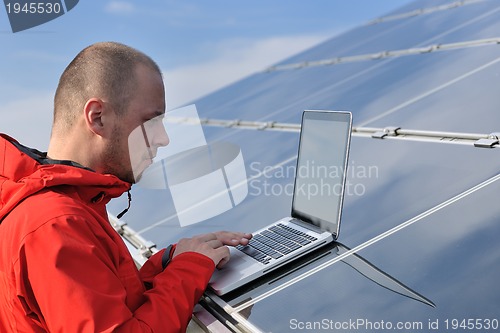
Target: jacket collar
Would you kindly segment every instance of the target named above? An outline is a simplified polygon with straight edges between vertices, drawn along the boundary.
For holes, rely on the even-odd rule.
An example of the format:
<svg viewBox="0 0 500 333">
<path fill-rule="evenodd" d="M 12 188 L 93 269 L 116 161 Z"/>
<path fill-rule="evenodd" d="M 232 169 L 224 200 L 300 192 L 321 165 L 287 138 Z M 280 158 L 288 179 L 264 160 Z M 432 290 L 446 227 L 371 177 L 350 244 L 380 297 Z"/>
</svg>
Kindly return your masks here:
<svg viewBox="0 0 500 333">
<path fill-rule="evenodd" d="M 21 201 L 27 197 L 43 189 L 49 188 L 64 187 L 68 190 L 75 191 L 84 202 L 106 204 L 110 200 L 121 195 L 126 191 L 130 190 L 131 184 L 123 181 L 113 175 L 107 174 L 100 174 L 71 161 L 57 161 L 48 159 L 46 153 L 26 147 L 6 135 L 0 134 L 0 221 L 7 214 Z"/>
</svg>

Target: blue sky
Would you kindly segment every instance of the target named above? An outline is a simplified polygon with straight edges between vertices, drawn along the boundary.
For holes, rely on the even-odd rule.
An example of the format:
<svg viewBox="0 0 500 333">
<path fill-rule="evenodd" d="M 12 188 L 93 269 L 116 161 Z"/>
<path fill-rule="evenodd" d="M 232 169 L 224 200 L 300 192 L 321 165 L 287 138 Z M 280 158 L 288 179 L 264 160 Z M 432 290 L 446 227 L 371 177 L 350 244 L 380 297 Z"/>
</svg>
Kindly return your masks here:
<svg viewBox="0 0 500 333">
<path fill-rule="evenodd" d="M 22 32 L 12 33 L 5 8 L 0 8 L 0 112 L 1 118 L 0 131 L 13 136 L 23 143 L 44 150 L 48 144 L 52 115 L 52 98 L 60 75 L 66 66 L 81 49 L 95 42 L 110 40 L 122 42 L 145 52 L 158 62 L 165 76 L 168 110 L 181 105 L 253 73 L 358 25 L 384 15 L 412 1 L 409 0 L 317 0 L 312 1 L 274 0 L 232 1 L 226 0 L 204 1 L 181 1 L 159 0 L 137 1 L 90 1 L 81 0 L 75 8 L 61 17 L 42 25 Z"/>
</svg>

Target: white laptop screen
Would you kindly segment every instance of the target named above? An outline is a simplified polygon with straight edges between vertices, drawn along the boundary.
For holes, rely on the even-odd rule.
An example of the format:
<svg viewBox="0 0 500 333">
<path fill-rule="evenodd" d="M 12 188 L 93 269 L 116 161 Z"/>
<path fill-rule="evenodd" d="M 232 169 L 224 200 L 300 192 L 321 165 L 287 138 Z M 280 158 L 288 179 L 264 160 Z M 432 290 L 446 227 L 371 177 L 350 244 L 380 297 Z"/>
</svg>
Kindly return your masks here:
<svg viewBox="0 0 500 333">
<path fill-rule="evenodd" d="M 315 111 L 305 111 L 303 115 L 296 172 L 294 194 L 292 204 L 292 216 L 320 227 L 324 231 L 330 231 L 336 238 L 338 235 L 344 190 L 349 146 L 350 140 L 352 116 L 349 112 Z"/>
</svg>

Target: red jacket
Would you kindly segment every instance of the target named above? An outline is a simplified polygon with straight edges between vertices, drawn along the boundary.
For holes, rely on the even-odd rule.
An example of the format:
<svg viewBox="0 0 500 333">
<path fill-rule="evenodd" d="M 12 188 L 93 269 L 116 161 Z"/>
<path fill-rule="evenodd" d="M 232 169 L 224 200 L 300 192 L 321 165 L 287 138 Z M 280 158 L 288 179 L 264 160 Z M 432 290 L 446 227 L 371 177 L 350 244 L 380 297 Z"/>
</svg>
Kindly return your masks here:
<svg viewBox="0 0 500 333">
<path fill-rule="evenodd" d="M 111 198 L 119 196 L 130 188 L 128 184 L 111 175 L 102 175 L 81 167 L 57 163 L 43 159 L 44 155 L 34 150 L 29 151 L 7 136 L 0 136 L 0 332 L 174 332 L 185 331 L 194 307 L 206 286 L 214 269 L 212 260 L 198 253 L 184 253 L 176 256 L 166 268 L 162 268 L 162 257 L 164 250 L 151 257 L 142 268 L 138 271 L 123 241 L 108 222 L 105 205 Z"/>
</svg>

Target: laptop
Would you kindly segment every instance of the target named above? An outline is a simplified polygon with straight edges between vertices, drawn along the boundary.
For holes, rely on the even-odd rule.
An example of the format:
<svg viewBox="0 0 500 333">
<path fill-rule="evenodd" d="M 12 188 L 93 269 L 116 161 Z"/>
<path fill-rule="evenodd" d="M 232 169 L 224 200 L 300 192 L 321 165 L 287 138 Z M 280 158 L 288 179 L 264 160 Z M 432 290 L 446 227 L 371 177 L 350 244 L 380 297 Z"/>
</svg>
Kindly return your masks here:
<svg viewBox="0 0 500 333">
<path fill-rule="evenodd" d="M 303 112 L 293 192 L 291 215 L 273 223 L 252 233 L 253 237 L 247 246 L 230 247 L 231 259 L 224 267 L 215 271 L 208 286 L 218 295 L 223 295 L 251 282 L 268 273 L 337 239 L 339 235 L 343 198 L 345 190 L 347 165 L 352 125 L 352 116 L 351 112 L 339 111 L 307 110 Z"/>
</svg>

